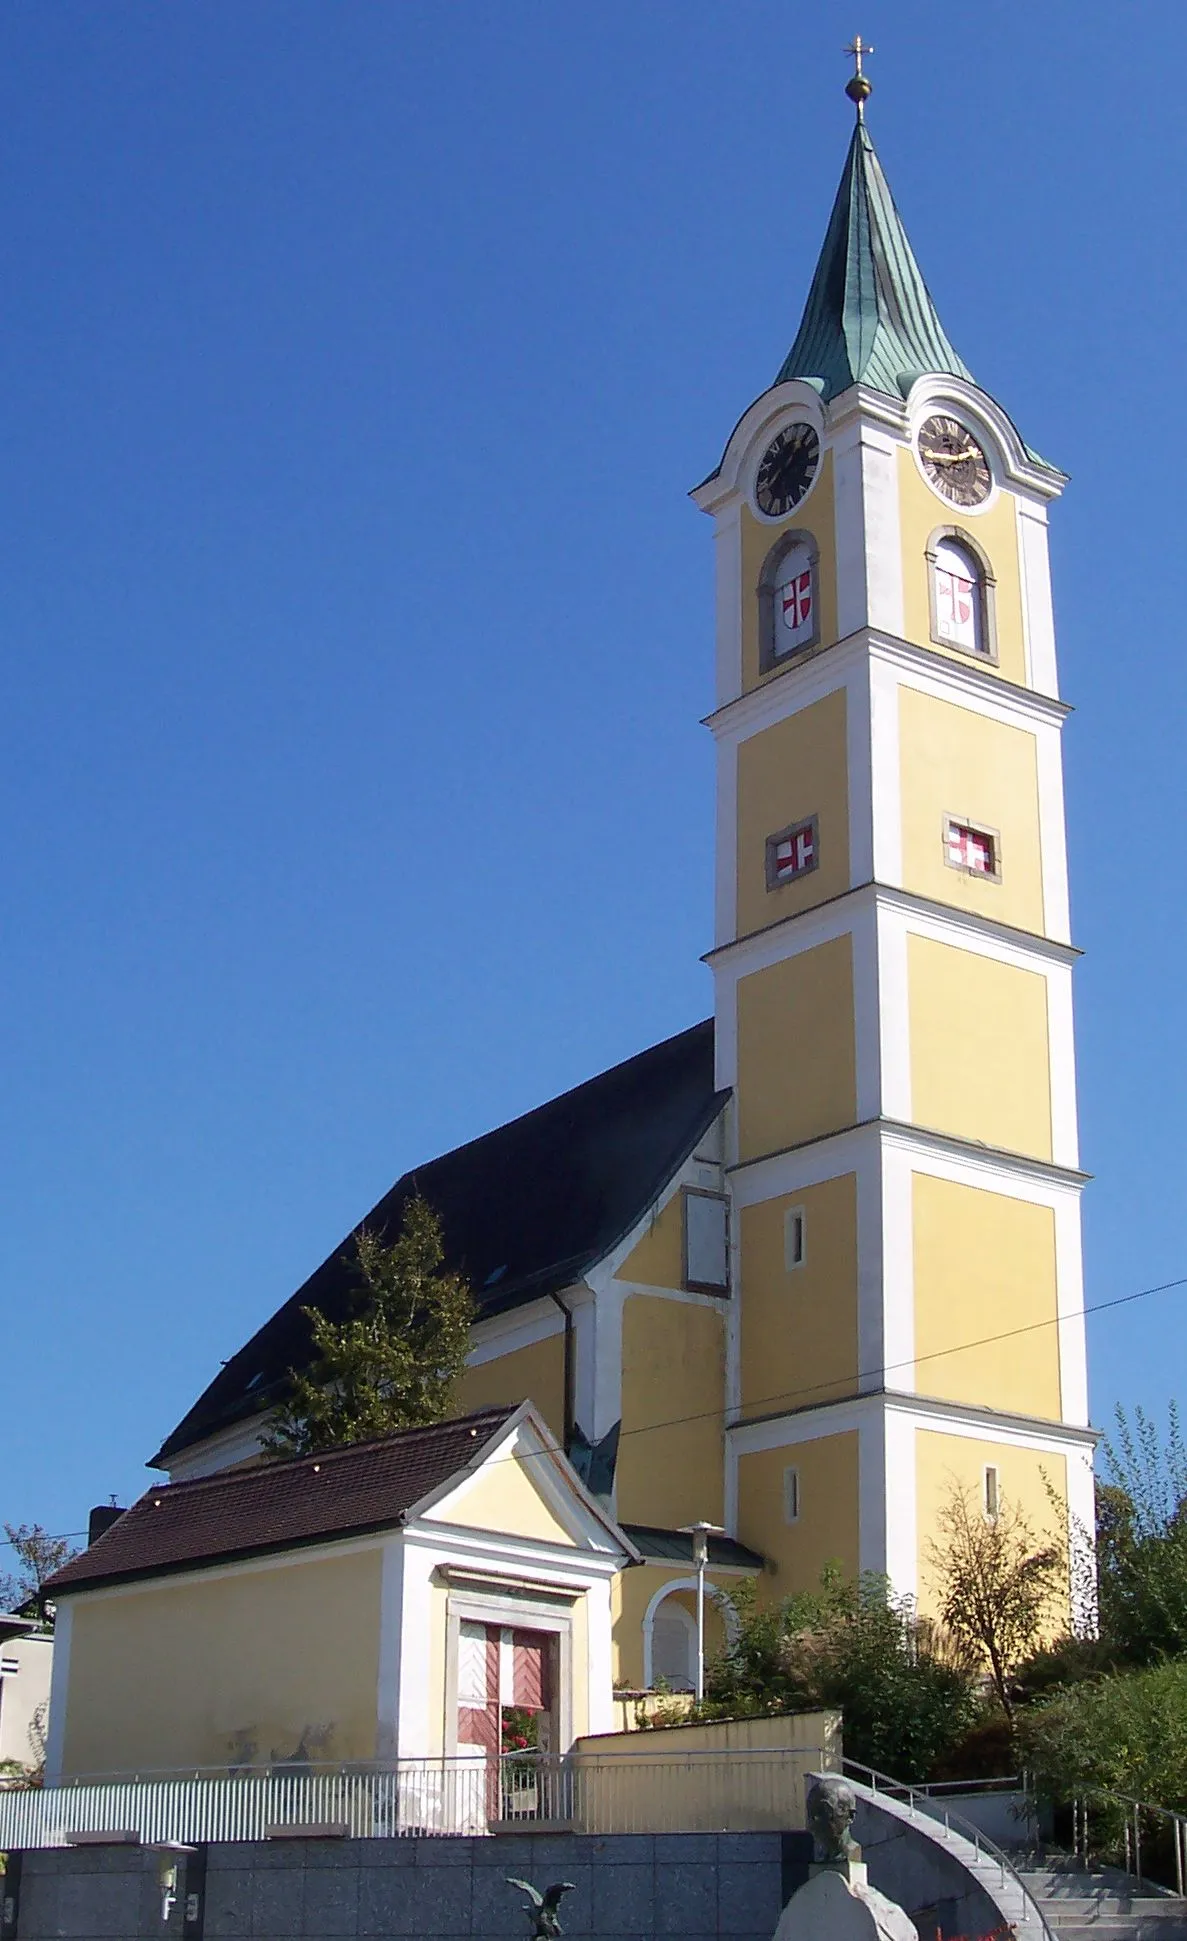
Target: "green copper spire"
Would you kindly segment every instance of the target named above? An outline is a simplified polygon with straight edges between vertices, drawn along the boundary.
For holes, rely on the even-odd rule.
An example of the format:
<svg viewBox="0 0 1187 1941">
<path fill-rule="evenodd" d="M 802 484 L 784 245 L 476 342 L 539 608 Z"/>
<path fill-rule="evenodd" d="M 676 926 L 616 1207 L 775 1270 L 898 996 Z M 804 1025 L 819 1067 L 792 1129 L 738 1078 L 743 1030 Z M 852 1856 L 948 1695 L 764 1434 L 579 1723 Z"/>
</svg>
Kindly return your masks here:
<svg viewBox="0 0 1187 1941">
<path fill-rule="evenodd" d="M 857 382 L 899 398 L 920 371 L 943 371 L 971 381 L 971 375 L 947 338 L 913 253 L 861 115 L 864 98 L 857 100 L 858 118 L 821 253 L 796 339 L 775 381 L 799 379 L 817 383 L 827 401 Z"/>
</svg>

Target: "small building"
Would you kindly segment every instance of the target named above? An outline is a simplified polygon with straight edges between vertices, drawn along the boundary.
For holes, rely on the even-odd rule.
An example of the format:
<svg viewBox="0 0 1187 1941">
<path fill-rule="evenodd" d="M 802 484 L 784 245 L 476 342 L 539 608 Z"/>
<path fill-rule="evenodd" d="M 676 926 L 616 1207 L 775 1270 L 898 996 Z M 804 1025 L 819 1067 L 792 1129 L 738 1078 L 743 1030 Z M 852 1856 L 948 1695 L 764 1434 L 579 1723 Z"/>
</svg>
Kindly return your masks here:
<svg viewBox="0 0 1187 1941">
<path fill-rule="evenodd" d="M 0 1612 L 0 1766 L 13 1762 L 29 1769 L 41 1766 L 44 1751 L 54 1646 L 53 1635 L 34 1618 Z"/>
<path fill-rule="evenodd" d="M 535 1410 L 525 1402 L 313 1456 L 263 1464 L 154 1488 L 50 1581 L 58 1613 L 48 1773 L 51 1780 L 97 1774 L 377 1761 L 490 1761 L 510 1738 L 563 1754 L 579 1735 L 612 1729 L 611 1586 L 640 1553 L 586 1489 Z"/>
</svg>

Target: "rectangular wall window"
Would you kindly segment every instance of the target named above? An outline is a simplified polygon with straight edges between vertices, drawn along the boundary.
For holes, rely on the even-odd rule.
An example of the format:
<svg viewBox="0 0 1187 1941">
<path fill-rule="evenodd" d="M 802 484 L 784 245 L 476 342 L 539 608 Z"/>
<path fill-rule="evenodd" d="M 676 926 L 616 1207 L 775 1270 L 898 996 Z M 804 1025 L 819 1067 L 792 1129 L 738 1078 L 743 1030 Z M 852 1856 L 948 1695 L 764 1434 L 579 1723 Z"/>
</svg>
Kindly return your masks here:
<svg viewBox="0 0 1187 1941">
<path fill-rule="evenodd" d="M 800 1478 L 798 1468 L 790 1465 L 784 1470 L 783 1487 L 785 1521 L 790 1525 L 798 1521 L 800 1513 Z"/>
<path fill-rule="evenodd" d="M 684 1286 L 691 1291 L 726 1294 L 729 1290 L 728 1221 L 727 1200 L 721 1195 L 685 1188 L 684 1193 Z"/>
<path fill-rule="evenodd" d="M 804 1265 L 806 1257 L 806 1215 L 803 1208 L 792 1208 L 787 1211 L 785 1218 L 785 1265 L 789 1272 Z"/>
</svg>

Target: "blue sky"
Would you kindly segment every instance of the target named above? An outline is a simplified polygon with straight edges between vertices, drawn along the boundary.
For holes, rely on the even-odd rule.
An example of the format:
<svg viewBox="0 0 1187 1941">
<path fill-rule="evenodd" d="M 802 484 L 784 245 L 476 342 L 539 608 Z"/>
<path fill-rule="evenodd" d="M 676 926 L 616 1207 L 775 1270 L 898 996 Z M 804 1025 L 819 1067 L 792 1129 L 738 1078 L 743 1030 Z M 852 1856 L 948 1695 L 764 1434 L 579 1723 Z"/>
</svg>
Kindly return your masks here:
<svg viewBox="0 0 1187 1941">
<path fill-rule="evenodd" d="M 143 1462 L 219 1365 L 401 1172 L 708 1013 L 712 847 L 710 527 L 685 497 L 789 347 L 850 136 L 841 49 L 857 25 L 877 47 L 869 125 L 950 336 L 1029 441 L 1074 475 L 1053 531 L 1063 687 L 1077 709 L 1065 736 L 1079 1019 L 1088 1298 L 1099 1301 L 1187 1273 L 1183 1207 L 1183 418 L 1180 354 L 1187 138 L 1170 90 L 1185 53 L 1182 9 L 1150 0 L 1128 38 L 1104 6 L 865 4 L 616 0 L 585 10 L 539 0 L 249 0 L 8 0 L 0 20 L 0 173 L 4 234 L 0 711 L 0 1286 L 4 1287 L 4 1516 L 77 1531 L 89 1504 L 140 1490 Z M 1181 1393 L 1187 1298 L 1181 1289 L 1101 1317 L 1091 1328 L 1093 1411 Z"/>
</svg>

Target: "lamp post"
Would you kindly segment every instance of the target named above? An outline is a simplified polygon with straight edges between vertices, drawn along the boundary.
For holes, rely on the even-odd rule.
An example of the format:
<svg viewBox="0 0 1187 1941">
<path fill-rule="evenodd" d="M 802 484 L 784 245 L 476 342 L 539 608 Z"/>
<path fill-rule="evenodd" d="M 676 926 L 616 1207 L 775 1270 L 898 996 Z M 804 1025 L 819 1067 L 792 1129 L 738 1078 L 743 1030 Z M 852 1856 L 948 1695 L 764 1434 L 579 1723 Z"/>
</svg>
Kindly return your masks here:
<svg viewBox="0 0 1187 1941">
<path fill-rule="evenodd" d="M 722 1527 L 703 1520 L 687 1526 L 680 1526 L 680 1533 L 690 1535 L 692 1539 L 692 1559 L 696 1572 L 696 1619 L 697 1651 L 695 1697 L 698 1704 L 704 1697 L 704 1628 L 705 1606 L 705 1576 L 708 1559 L 708 1539 L 711 1534 L 724 1534 Z"/>
</svg>

